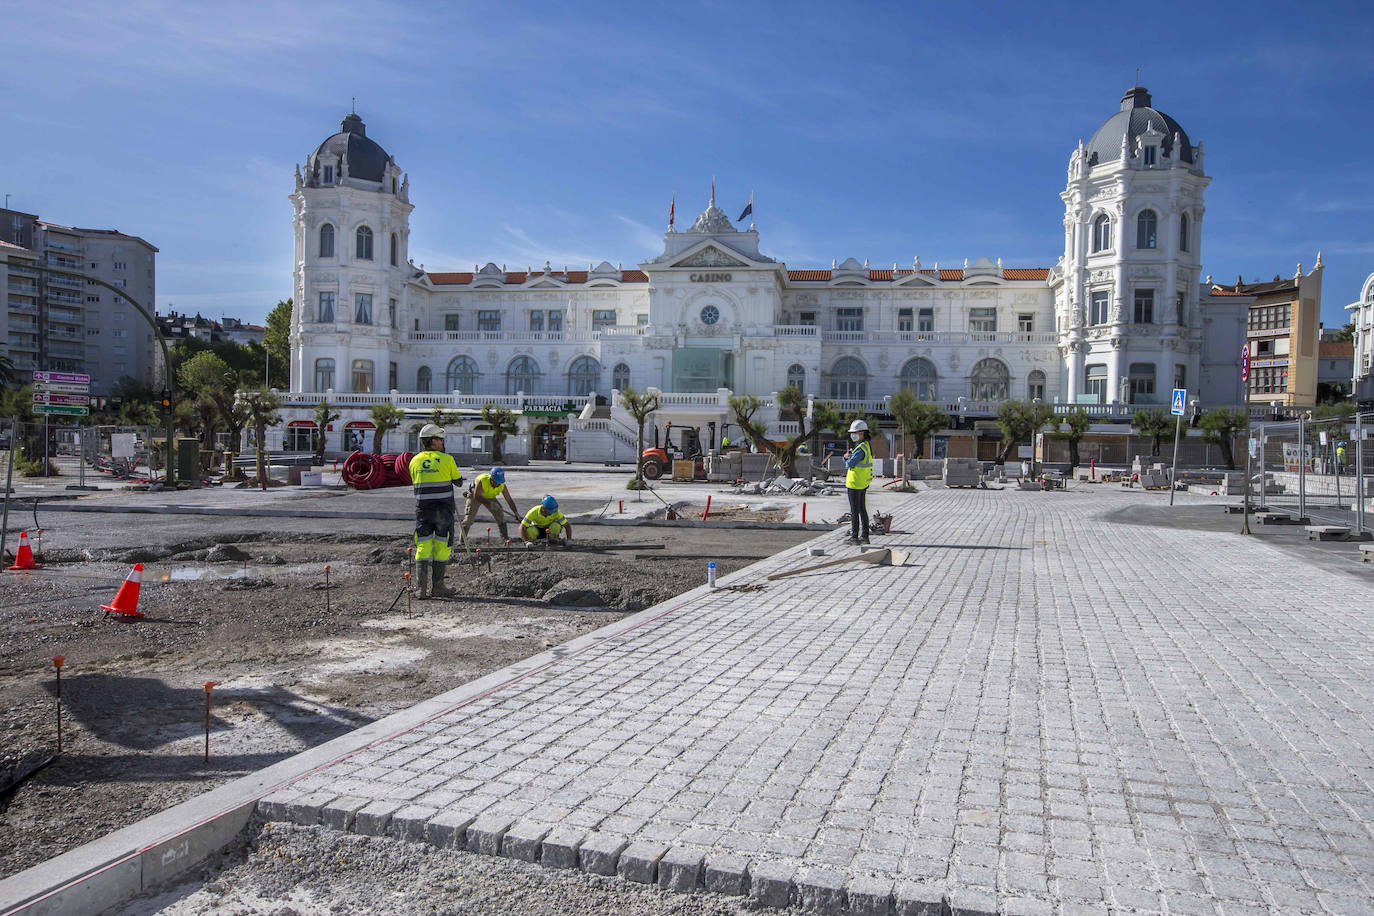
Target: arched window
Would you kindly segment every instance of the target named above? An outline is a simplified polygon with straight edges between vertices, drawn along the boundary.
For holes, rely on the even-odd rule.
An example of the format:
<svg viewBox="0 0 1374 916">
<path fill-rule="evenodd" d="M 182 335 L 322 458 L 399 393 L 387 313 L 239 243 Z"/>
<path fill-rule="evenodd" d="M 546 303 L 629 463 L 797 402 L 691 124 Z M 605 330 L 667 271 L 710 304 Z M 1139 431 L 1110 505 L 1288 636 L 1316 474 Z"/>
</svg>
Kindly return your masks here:
<svg viewBox="0 0 1374 916">
<path fill-rule="evenodd" d="M 830 375 L 830 398 L 841 400 L 861 400 L 867 397 L 866 383 L 867 375 L 865 366 L 859 359 L 852 357 L 843 357 L 833 365 Z"/>
<path fill-rule="evenodd" d="M 1044 372 L 1039 370 L 1034 370 L 1029 375 L 1027 381 L 1027 398 L 1033 400 L 1038 398 L 1043 401 L 1045 398 L 1046 377 Z"/>
<path fill-rule="evenodd" d="M 475 360 L 465 355 L 461 355 L 454 358 L 447 366 L 445 380 L 445 393 L 455 391 L 468 394 L 476 393 L 476 386 L 481 373 Z"/>
<path fill-rule="evenodd" d="M 1101 214 L 1093 222 L 1092 251 L 1097 252 L 1109 250 L 1112 244 L 1112 229 L 1110 217 L 1106 214 Z"/>
<path fill-rule="evenodd" d="M 1184 213 L 1180 215 L 1179 232 L 1179 249 L 1184 252 L 1189 251 L 1189 219 L 1188 214 Z"/>
<path fill-rule="evenodd" d="M 1157 215 L 1152 209 L 1145 209 L 1138 214 L 1137 221 L 1137 235 L 1136 248 L 1141 249 L 1155 249 L 1157 245 Z"/>
<path fill-rule="evenodd" d="M 1008 368 L 1002 361 L 995 358 L 985 358 L 974 365 L 970 376 L 971 390 L 971 398 L 976 401 L 1000 401 L 1008 399 L 1010 375 Z"/>
<path fill-rule="evenodd" d="M 397 266 L 398 262 L 398 237 L 396 233 L 390 234 L 390 266 Z"/>
<path fill-rule="evenodd" d="M 319 234 L 319 258 L 330 258 L 334 257 L 335 230 L 332 224 L 326 223 L 320 227 Z"/>
<path fill-rule="evenodd" d="M 334 388 L 335 382 L 335 360 L 331 358 L 320 358 L 315 361 L 315 379 L 314 390 L 321 392 Z"/>
<path fill-rule="evenodd" d="M 913 392 L 921 401 L 934 401 L 937 396 L 937 370 L 932 362 L 924 358 L 913 358 L 904 363 L 899 376 L 899 389 Z"/>
<path fill-rule="evenodd" d="M 416 381 L 416 393 L 429 393 L 431 389 L 432 372 L 428 366 L 422 366 L 417 370 Z"/>
<path fill-rule="evenodd" d="M 600 385 L 601 367 L 599 363 L 595 358 L 588 356 L 580 356 L 571 363 L 568 372 L 568 393 L 572 396 L 584 396 L 594 394 Z"/>
<path fill-rule="evenodd" d="M 512 395 L 522 392 L 529 394 L 538 394 L 542 375 L 539 365 L 531 356 L 519 356 L 509 363 L 506 373 L 506 395 Z"/>
<path fill-rule="evenodd" d="M 375 376 L 374 369 L 374 364 L 372 360 L 356 359 L 352 363 L 351 391 L 357 393 L 371 393 L 373 389 Z"/>
<path fill-rule="evenodd" d="M 805 379 L 806 375 L 805 368 L 799 364 L 792 364 L 787 371 L 787 385 L 796 388 L 803 393 L 805 392 Z"/>
<path fill-rule="evenodd" d="M 359 227 L 356 232 L 356 258 L 360 260 L 373 260 L 373 235 L 372 231 L 369 227 L 364 225 Z"/>
<path fill-rule="evenodd" d="M 613 383 L 612 387 L 619 391 L 623 391 L 630 388 L 631 383 L 630 372 L 630 367 L 626 364 L 622 362 L 617 364 L 613 370 Z"/>
</svg>

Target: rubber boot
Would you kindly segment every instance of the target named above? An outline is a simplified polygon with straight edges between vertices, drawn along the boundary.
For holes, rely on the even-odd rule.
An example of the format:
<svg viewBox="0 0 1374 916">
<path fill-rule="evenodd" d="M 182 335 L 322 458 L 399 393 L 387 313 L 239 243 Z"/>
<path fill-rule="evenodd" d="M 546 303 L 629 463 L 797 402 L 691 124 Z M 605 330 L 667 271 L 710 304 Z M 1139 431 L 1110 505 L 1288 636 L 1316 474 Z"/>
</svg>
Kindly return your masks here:
<svg viewBox="0 0 1374 916">
<path fill-rule="evenodd" d="M 431 561 L 427 560 L 418 560 L 415 565 L 416 569 L 414 586 L 416 588 L 418 600 L 427 600 L 430 595 L 429 580 Z"/>
<path fill-rule="evenodd" d="M 431 591 L 432 596 L 436 598 L 452 598 L 456 596 L 456 592 L 445 585 L 444 579 L 447 563 L 437 561 L 433 563 L 433 581 Z"/>
</svg>

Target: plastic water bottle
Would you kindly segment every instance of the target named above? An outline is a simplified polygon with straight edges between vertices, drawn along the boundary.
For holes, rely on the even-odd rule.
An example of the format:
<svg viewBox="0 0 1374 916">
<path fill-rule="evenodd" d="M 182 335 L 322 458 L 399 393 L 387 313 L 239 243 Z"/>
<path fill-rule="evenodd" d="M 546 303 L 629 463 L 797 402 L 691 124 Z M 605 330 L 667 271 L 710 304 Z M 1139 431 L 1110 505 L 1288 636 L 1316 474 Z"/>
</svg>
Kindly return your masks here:
<svg viewBox="0 0 1374 916">
<path fill-rule="evenodd" d="M 716 580 L 716 565 L 715 561 L 710 561 L 707 568 L 708 584 L 709 587 L 714 588 Z"/>
</svg>

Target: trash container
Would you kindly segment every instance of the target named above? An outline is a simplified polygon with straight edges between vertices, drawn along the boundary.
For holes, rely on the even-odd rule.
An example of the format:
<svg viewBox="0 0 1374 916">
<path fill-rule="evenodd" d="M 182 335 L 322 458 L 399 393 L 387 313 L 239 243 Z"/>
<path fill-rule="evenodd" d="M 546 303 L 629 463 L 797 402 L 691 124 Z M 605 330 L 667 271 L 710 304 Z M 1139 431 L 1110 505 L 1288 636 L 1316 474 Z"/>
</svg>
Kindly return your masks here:
<svg viewBox="0 0 1374 916">
<path fill-rule="evenodd" d="M 197 438 L 184 437 L 176 440 L 176 476 L 178 481 L 186 483 L 192 486 L 199 486 L 201 478 L 200 448 L 201 444 Z"/>
</svg>

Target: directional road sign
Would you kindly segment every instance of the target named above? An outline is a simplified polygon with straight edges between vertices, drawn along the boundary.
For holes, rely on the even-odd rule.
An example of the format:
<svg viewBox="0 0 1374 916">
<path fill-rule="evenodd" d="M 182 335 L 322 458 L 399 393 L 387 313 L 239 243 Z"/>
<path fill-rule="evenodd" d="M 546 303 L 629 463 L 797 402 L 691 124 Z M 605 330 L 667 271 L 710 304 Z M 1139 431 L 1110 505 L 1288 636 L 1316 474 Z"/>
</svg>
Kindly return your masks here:
<svg viewBox="0 0 1374 916">
<path fill-rule="evenodd" d="M 1186 406 L 1185 408 L 1187 393 L 1186 389 L 1172 389 L 1171 414 L 1179 416 L 1185 415 L 1186 411 Z"/>
<path fill-rule="evenodd" d="M 34 392 L 81 394 L 89 394 L 89 386 L 84 384 L 57 382 L 34 382 L 33 387 Z"/>
<path fill-rule="evenodd" d="M 74 416 L 85 416 L 89 415 L 89 408 L 84 406 L 79 406 L 52 404 L 35 404 L 32 409 L 35 413 L 69 415 Z"/>
<path fill-rule="evenodd" d="M 35 370 L 32 375 L 32 381 L 37 382 L 62 382 L 89 386 L 90 376 L 86 374 L 56 372 L 43 370 Z"/>
<path fill-rule="evenodd" d="M 90 402 L 89 396 L 84 394 L 54 393 L 47 393 L 35 392 L 33 396 L 33 404 L 47 404 L 77 406 L 88 406 Z"/>
</svg>

